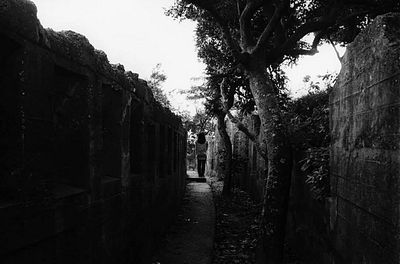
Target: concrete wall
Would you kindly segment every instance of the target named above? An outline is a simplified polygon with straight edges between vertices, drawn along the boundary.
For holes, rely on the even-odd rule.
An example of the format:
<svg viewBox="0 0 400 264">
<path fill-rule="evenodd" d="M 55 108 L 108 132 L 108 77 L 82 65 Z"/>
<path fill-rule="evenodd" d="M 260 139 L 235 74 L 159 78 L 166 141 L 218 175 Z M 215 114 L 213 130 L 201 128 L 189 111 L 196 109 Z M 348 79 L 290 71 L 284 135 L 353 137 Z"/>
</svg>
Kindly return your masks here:
<svg viewBox="0 0 400 264">
<path fill-rule="evenodd" d="M 330 98 L 331 112 L 331 186 L 332 200 L 330 216 L 330 227 L 332 234 L 332 243 L 336 253 L 336 263 L 400 263 L 399 221 L 400 131 L 400 14 L 388 14 L 379 17 L 350 44 L 343 58 L 343 66 Z"/>
<path fill-rule="evenodd" d="M 59 32 L 43 29 L 36 17 L 36 8 L 31 2 L 24 0 L 0 0 L 0 217 L 0 263 L 150 263 L 149 258 L 157 240 L 172 219 L 184 190 L 186 171 L 185 167 L 186 133 L 182 127 L 180 119 L 155 101 L 146 83 L 138 78 L 137 74 L 125 71 L 122 65 L 110 65 L 105 54 L 93 48 L 85 37 L 71 31 Z"/>
</svg>

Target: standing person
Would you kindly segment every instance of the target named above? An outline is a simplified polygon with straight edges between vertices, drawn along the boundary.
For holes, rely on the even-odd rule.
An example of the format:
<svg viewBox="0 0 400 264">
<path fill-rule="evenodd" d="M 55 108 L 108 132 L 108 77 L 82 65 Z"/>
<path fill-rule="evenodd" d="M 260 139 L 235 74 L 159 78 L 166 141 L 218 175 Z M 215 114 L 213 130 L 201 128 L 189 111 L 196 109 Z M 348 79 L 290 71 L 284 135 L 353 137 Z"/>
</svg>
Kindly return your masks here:
<svg viewBox="0 0 400 264">
<path fill-rule="evenodd" d="M 197 166 L 199 177 L 204 177 L 205 167 L 205 165 L 207 157 L 206 153 L 207 153 L 208 144 L 206 140 L 205 135 L 203 132 L 200 132 L 197 137 L 197 139 L 195 149 L 197 160 Z"/>
</svg>

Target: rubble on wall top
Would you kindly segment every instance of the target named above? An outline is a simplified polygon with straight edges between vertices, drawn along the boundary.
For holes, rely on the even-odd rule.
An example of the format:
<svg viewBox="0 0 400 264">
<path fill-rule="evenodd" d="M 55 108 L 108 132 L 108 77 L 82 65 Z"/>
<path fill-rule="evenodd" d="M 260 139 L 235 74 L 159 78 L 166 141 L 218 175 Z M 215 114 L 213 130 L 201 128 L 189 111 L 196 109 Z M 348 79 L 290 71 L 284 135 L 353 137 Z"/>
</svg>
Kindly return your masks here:
<svg viewBox="0 0 400 264">
<path fill-rule="evenodd" d="M 37 17 L 37 9 L 33 2 L 28 0 L 0 0 L 0 24 L 3 29 L 8 29 L 12 32 L 23 36 L 32 41 L 38 42 L 40 39 L 40 33 L 43 29 Z"/>
<path fill-rule="evenodd" d="M 46 37 L 50 45 L 50 49 L 58 53 L 63 55 L 69 59 L 77 62 L 84 65 L 95 65 L 95 58 L 97 55 L 94 48 L 86 37 L 80 34 L 73 31 L 63 31 L 57 32 L 51 29 L 46 29 Z"/>
</svg>

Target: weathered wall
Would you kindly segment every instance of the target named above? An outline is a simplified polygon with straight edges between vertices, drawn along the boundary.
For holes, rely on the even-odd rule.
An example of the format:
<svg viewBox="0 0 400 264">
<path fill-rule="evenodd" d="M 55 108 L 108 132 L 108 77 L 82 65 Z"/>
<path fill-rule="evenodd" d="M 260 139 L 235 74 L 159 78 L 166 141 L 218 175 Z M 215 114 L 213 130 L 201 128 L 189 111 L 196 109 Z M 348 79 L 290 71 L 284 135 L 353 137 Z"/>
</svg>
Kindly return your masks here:
<svg viewBox="0 0 400 264">
<path fill-rule="evenodd" d="M 348 48 L 344 56 L 342 69 L 330 98 L 331 110 L 331 186 L 332 200 L 330 216 L 330 226 L 337 259 L 336 263 L 400 263 L 399 234 L 399 218 L 400 134 L 400 14 L 393 14 L 378 17 L 369 27 L 360 34 Z"/>
<path fill-rule="evenodd" d="M 93 48 L 85 37 L 71 31 L 59 32 L 43 29 L 37 19 L 35 6 L 27 0 L 0 0 L 0 239 L 0 263 L 149 263 L 149 257 L 157 239 L 171 221 L 184 189 L 186 172 L 185 165 L 186 134 L 181 125 L 180 119 L 156 103 L 146 83 L 120 65 L 110 65 L 105 54 Z"/>
</svg>

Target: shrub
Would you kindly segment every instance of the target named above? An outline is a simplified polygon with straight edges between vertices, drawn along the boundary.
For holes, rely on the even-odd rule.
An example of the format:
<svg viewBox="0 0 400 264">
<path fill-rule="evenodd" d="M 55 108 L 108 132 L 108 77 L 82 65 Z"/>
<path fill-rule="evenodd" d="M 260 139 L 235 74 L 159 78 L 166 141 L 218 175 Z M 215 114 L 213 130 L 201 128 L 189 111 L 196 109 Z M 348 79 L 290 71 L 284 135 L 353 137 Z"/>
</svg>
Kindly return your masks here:
<svg viewBox="0 0 400 264">
<path fill-rule="evenodd" d="M 305 174 L 306 178 L 306 183 L 308 186 L 312 197 L 316 200 L 321 201 L 329 195 L 329 145 L 330 141 L 329 134 L 329 89 L 322 91 L 315 91 L 305 96 L 291 102 L 289 110 L 292 138 L 295 151 L 302 153 L 305 158 L 300 161 L 301 169 Z"/>
</svg>

